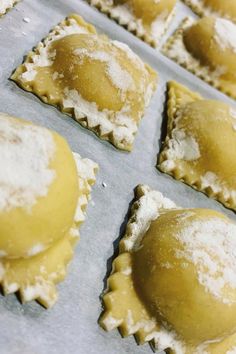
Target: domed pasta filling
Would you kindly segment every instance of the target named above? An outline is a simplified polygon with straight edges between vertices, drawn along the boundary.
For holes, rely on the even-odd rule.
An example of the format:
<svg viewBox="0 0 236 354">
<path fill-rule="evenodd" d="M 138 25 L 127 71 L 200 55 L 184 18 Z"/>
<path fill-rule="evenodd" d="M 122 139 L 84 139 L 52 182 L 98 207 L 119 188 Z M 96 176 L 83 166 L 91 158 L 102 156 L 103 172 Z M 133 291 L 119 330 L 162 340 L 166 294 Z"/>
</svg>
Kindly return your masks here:
<svg viewBox="0 0 236 354">
<path fill-rule="evenodd" d="M 236 346 L 236 322 L 235 318 L 236 306 L 235 246 L 236 240 L 236 224 L 226 216 L 216 211 L 205 209 L 184 209 L 179 207 L 160 193 L 145 186 L 138 186 L 136 193 L 136 201 L 133 206 L 132 213 L 124 236 L 120 243 L 120 254 L 113 263 L 113 272 L 108 280 L 108 291 L 103 297 L 105 310 L 99 322 L 107 331 L 118 327 L 123 336 L 134 334 L 140 344 L 151 340 L 157 350 L 169 350 L 176 354 L 210 353 L 208 354 L 227 353 Z"/>
<path fill-rule="evenodd" d="M 222 72 L 222 77 L 228 74 L 235 76 L 236 64 L 236 25 L 226 19 L 218 18 L 215 19 L 211 18 L 204 18 L 186 30 L 183 37 L 186 48 L 198 59 L 204 64 L 209 65 L 214 70 L 218 70 Z M 193 45 L 193 41 L 200 44 L 197 46 Z"/>
<path fill-rule="evenodd" d="M 161 0 L 157 1 L 153 0 L 113 0 L 109 1 L 105 0 L 87 0 L 93 5 L 106 14 L 108 13 L 110 17 L 116 20 L 120 24 L 126 27 L 129 31 L 134 32 L 139 37 L 153 46 L 157 46 L 159 41 L 167 28 L 173 16 L 176 0 Z"/>
<path fill-rule="evenodd" d="M 168 40 L 162 51 L 169 57 L 210 84 L 232 97 L 236 97 L 236 24 L 227 19 L 216 17 L 205 17 L 196 21 L 190 18 L 186 18 L 179 27 L 175 34 Z"/>
<path fill-rule="evenodd" d="M 95 28 L 87 23 L 77 15 L 71 15 L 54 29 L 44 41 L 39 44 L 35 51 L 29 54 L 24 64 L 18 68 L 12 77 L 18 84 L 28 91 L 32 91 L 47 103 L 59 106 L 62 111 L 71 115 L 82 125 L 92 130 L 103 139 L 108 140 L 120 149 L 131 150 L 138 125 L 151 98 L 156 87 L 156 73 L 146 64 L 126 45 L 120 42 L 110 40 L 106 36 L 97 34 Z"/>
<path fill-rule="evenodd" d="M 55 169 L 50 168 L 50 164 L 54 157 L 56 149 L 52 134 L 45 129 L 29 124 L 22 124 L 22 122 L 1 113 L 0 128 L 0 140 L 1 158 L 0 181 L 1 186 L 0 195 L 0 212 L 8 211 L 13 208 L 22 207 L 30 211 L 32 207 L 36 202 L 37 198 L 47 196 L 48 190 L 56 175 Z"/>
<path fill-rule="evenodd" d="M 233 108 L 223 102 L 207 100 L 175 82 L 170 82 L 168 88 L 169 97 L 168 98 L 168 129 L 167 136 L 160 157 L 158 167 L 164 172 L 170 174 L 195 188 L 220 201 L 226 206 L 235 210 L 236 208 L 236 177 L 235 179 L 236 167 L 232 158 L 236 150 L 236 146 L 235 113 Z"/>
<path fill-rule="evenodd" d="M 55 284 L 63 279 L 66 273 L 66 267 L 73 254 L 73 248 L 79 235 L 77 228 L 84 219 L 85 210 L 90 192 L 90 185 L 94 182 L 97 165 L 89 160 L 83 159 L 77 154 L 73 155 L 66 141 L 58 134 L 20 119 L 0 113 L 0 153 L 1 157 L 0 166 L 0 279 L 1 286 L 6 294 L 19 291 L 23 302 L 36 299 L 47 307 L 53 306 L 57 298 Z"/>
</svg>

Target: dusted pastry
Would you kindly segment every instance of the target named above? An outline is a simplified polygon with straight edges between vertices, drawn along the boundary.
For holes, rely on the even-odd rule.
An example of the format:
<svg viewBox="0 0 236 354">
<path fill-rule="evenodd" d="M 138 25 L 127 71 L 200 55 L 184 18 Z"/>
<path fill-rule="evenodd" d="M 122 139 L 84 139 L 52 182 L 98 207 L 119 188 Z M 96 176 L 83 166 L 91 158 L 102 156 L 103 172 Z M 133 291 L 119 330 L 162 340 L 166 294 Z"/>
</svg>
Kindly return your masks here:
<svg viewBox="0 0 236 354">
<path fill-rule="evenodd" d="M 189 6 L 190 6 L 193 11 L 200 16 L 205 16 L 210 15 L 218 17 L 221 16 L 231 20 L 232 21 L 236 22 L 236 0 L 229 0 L 225 1 L 219 0 L 182 0 Z"/>
<path fill-rule="evenodd" d="M 12 8 L 16 3 L 20 1 L 21 0 L 1 0 L 0 3 L 0 16 L 4 15 L 7 11 L 8 10 Z"/>
<path fill-rule="evenodd" d="M 162 171 L 171 175 L 175 178 L 188 184 L 197 190 L 204 192 L 210 197 L 219 201 L 227 207 L 236 211 L 236 110 L 225 103 L 213 100 L 206 100 L 198 94 L 181 85 L 176 82 L 168 82 L 168 88 L 167 117 L 168 121 L 167 128 L 167 134 L 159 159 L 158 168 Z"/>
<path fill-rule="evenodd" d="M 126 45 L 117 41 L 113 41 L 104 35 L 99 35 L 93 26 L 87 23 L 77 15 L 71 15 L 54 28 L 46 39 L 38 45 L 36 49 L 28 55 L 25 61 L 15 72 L 12 77 L 21 87 L 36 94 L 45 102 L 56 106 L 64 112 L 72 116 L 82 125 L 93 131 L 101 138 L 109 141 L 120 149 L 131 150 L 136 132 L 140 121 L 156 87 L 156 73 L 147 65 Z"/>
<path fill-rule="evenodd" d="M 23 302 L 36 299 L 46 307 L 50 307 L 55 303 L 57 296 L 55 285 L 65 277 L 67 265 L 73 254 L 73 247 L 78 237 L 78 227 L 84 219 L 85 208 L 90 194 L 91 186 L 94 182 L 97 165 L 89 160 L 83 159 L 77 154 L 72 153 L 66 141 L 58 134 L 20 119 L 1 113 L 0 118 L 0 218 L 0 282 L 6 294 L 19 291 Z"/>
<path fill-rule="evenodd" d="M 104 13 L 108 14 L 112 18 L 117 21 L 120 25 L 124 26 L 131 32 L 149 44 L 155 47 L 159 44 L 160 39 L 168 27 L 173 17 L 176 0 L 158 0 L 160 1 L 152 0 L 88 0 L 88 2 L 95 6 Z"/>
<path fill-rule="evenodd" d="M 101 326 L 108 331 L 118 327 L 123 336 L 135 335 L 139 344 L 151 342 L 156 349 L 177 354 L 224 354 L 234 353 L 236 349 L 236 255 L 234 251 L 236 246 L 236 224 L 226 216 L 213 210 L 203 209 L 184 209 L 176 206 L 174 202 L 166 198 L 160 193 L 142 185 L 136 189 L 136 201 L 133 205 L 129 222 L 124 236 L 120 243 L 120 255 L 114 260 L 112 273 L 108 279 L 108 288 L 103 297 L 105 310 L 100 319 Z"/>
<path fill-rule="evenodd" d="M 236 25 L 232 22 L 223 18 L 205 17 L 195 22 L 190 18 L 186 18 L 173 36 L 168 40 L 163 49 L 164 54 L 171 58 L 179 64 L 210 84 L 231 97 L 236 98 Z"/>
</svg>

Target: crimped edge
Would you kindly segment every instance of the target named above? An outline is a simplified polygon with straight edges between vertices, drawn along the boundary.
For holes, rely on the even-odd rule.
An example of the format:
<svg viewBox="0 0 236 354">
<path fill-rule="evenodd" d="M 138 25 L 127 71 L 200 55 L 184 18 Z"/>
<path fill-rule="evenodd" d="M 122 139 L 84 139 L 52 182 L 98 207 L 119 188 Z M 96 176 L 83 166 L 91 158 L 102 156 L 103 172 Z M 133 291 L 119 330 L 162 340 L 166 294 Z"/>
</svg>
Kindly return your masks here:
<svg viewBox="0 0 236 354">
<path fill-rule="evenodd" d="M 113 262 L 113 266 L 112 271 L 107 281 L 107 288 L 103 294 L 103 299 L 104 311 L 98 322 L 106 331 L 110 331 L 114 329 L 118 329 L 123 337 L 134 335 L 139 344 L 143 344 L 149 342 L 152 347 L 158 350 L 163 350 L 174 347 L 176 343 L 181 344 L 173 330 L 171 333 L 159 324 L 155 319 L 151 317 L 141 301 L 138 297 L 134 288 L 132 277 L 132 259 L 131 255 L 133 250 L 139 248 L 141 240 L 153 220 L 157 219 L 162 210 L 179 209 L 174 202 L 169 199 L 164 197 L 160 192 L 153 190 L 148 185 L 138 185 L 135 190 L 135 201 L 132 206 L 131 213 L 124 235 L 120 242 L 119 249 L 119 254 Z M 113 315 L 114 303 L 115 303 L 114 296 L 117 301 L 122 301 L 122 309 L 124 316 L 123 318 L 117 318 Z M 124 298 L 130 299 L 131 295 L 135 304 L 135 309 L 130 308 L 130 305 L 126 305 Z M 134 320 L 137 307 L 139 309 L 138 314 L 139 320 Z M 122 282 L 122 288 L 118 287 L 120 282 Z"/>
<path fill-rule="evenodd" d="M 155 48 L 158 46 L 161 38 L 166 32 L 167 31 L 169 26 L 175 15 L 175 8 L 171 11 L 168 17 L 164 20 L 162 25 L 163 27 L 162 31 L 160 31 L 157 37 L 153 37 L 148 31 L 144 31 L 144 32 L 140 30 L 139 21 L 141 20 L 137 19 L 130 21 L 126 20 L 124 17 L 117 15 L 113 12 L 114 6 L 112 5 L 109 6 L 105 4 L 102 0 L 87 0 L 89 4 L 95 7 L 100 11 L 105 14 L 113 20 L 133 34 L 137 37 L 151 46 Z"/>
<path fill-rule="evenodd" d="M 76 21 L 78 25 L 84 27 L 90 33 L 97 33 L 95 27 L 84 21 L 82 17 L 76 14 L 71 14 L 52 29 L 49 33 L 36 47 L 33 51 L 29 52 L 25 60 L 14 72 L 11 77 L 11 80 L 15 81 L 21 88 L 34 94 L 42 101 L 47 104 L 54 106 L 59 109 L 63 113 L 65 113 L 76 120 L 79 124 L 93 132 L 101 139 L 110 142 L 116 147 L 122 150 L 128 151 L 132 151 L 133 144 L 138 128 L 139 122 L 132 121 L 132 124 L 136 127 L 131 131 L 132 139 L 129 141 L 126 140 L 126 135 L 120 140 L 116 138 L 115 130 L 111 128 L 110 132 L 105 129 L 104 129 L 102 124 L 93 125 L 90 121 L 89 117 L 85 115 L 81 117 L 76 116 L 75 108 L 71 107 L 71 108 L 64 107 L 62 100 L 57 100 L 53 102 L 46 90 L 44 93 L 34 91 L 34 80 L 24 82 L 20 77 L 26 70 L 26 64 L 33 62 L 33 57 L 39 53 L 39 49 L 46 47 L 46 42 L 52 39 L 63 26 L 68 26 L 71 19 Z M 156 74 L 152 68 L 148 64 L 144 63 L 146 71 L 150 76 L 146 91 L 151 92 L 146 105 L 147 107 L 156 88 Z M 144 112 L 140 112 L 140 116 L 144 116 Z M 122 126 L 117 126 L 117 128 L 122 128 Z M 106 132 L 102 131 L 106 130 Z"/>
<path fill-rule="evenodd" d="M 0 17 L 1 17 L 3 16 L 15 6 L 17 6 L 15 5 L 21 1 L 22 0 L 13 0 L 11 5 L 5 7 L 3 11 L 3 12 L 0 13 Z"/>
<path fill-rule="evenodd" d="M 208 16 L 212 16 L 217 17 L 221 16 L 225 18 L 234 22 L 236 22 L 236 18 L 234 18 L 226 14 L 219 12 L 212 11 L 209 7 L 205 6 L 201 0 L 182 0 L 187 6 L 191 8 L 191 10 L 199 16 L 201 17 Z"/>
<path fill-rule="evenodd" d="M 218 201 L 228 208 L 236 211 L 236 206 L 231 196 L 227 199 L 224 196 L 223 189 L 217 193 L 214 192 L 211 186 L 205 187 L 204 186 L 200 178 L 191 182 L 191 177 L 187 173 L 183 174 L 179 168 L 177 163 L 173 170 L 166 169 L 164 163 L 169 161 L 167 155 L 167 151 L 169 151 L 169 142 L 172 137 L 172 131 L 176 126 L 176 121 L 178 109 L 181 105 L 181 95 L 177 95 L 178 91 L 188 95 L 194 101 L 198 101 L 204 98 L 197 93 L 189 90 L 189 89 L 174 81 L 170 81 L 167 85 L 168 86 L 167 99 L 167 115 L 168 123 L 167 134 L 161 152 L 159 156 L 159 160 L 157 166 L 159 170 L 183 182 L 191 187 L 196 190 L 205 194 L 209 197 Z M 230 191 L 231 190 L 227 189 L 228 194 L 230 195 Z"/>
<path fill-rule="evenodd" d="M 91 188 L 97 178 L 95 176 L 98 170 L 98 165 L 90 159 L 82 159 L 78 153 L 73 153 L 77 168 L 78 173 L 79 187 L 82 193 L 79 197 L 74 223 L 68 235 L 52 244 L 47 250 L 40 253 L 32 257 L 42 257 L 42 266 L 43 264 L 43 260 L 46 254 L 54 251 L 56 246 L 59 250 L 63 245 L 63 252 L 61 252 L 62 259 L 57 262 L 57 269 L 52 272 L 48 273 L 46 278 L 39 274 L 40 275 L 35 276 L 35 283 L 25 284 L 22 285 L 16 282 L 10 283 L 4 275 L 5 271 L 9 269 L 11 261 L 7 260 L 0 262 L 0 284 L 5 295 L 12 294 L 18 292 L 22 303 L 25 303 L 34 300 L 36 300 L 46 308 L 51 308 L 56 302 L 58 298 L 56 284 L 60 282 L 65 278 L 67 271 L 67 267 L 73 256 L 73 250 L 79 238 L 79 233 L 78 228 L 85 219 L 86 212 L 86 208 L 90 199 Z"/>
<path fill-rule="evenodd" d="M 162 48 L 162 53 L 174 61 L 178 64 L 192 73 L 215 88 L 232 98 L 236 99 L 236 81 L 235 84 L 235 92 L 228 87 L 225 86 L 231 84 L 229 81 L 223 80 L 218 77 L 219 75 L 216 70 L 211 70 L 209 67 L 201 65 L 200 61 L 192 56 L 187 50 L 184 44 L 183 39 L 183 34 L 184 30 L 194 23 L 194 19 L 190 17 L 186 17 L 181 23 L 175 32 L 167 41 Z M 178 47 L 179 50 L 183 56 L 181 59 L 178 54 L 177 56 L 175 50 L 173 50 L 174 46 Z"/>
</svg>

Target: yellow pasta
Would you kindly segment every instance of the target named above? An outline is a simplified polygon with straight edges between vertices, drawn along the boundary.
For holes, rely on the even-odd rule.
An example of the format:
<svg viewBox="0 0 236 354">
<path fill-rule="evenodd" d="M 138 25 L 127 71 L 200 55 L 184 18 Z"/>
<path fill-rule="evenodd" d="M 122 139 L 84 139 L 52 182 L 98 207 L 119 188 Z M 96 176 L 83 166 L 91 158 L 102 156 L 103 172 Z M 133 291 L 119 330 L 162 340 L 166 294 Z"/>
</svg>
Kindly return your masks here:
<svg viewBox="0 0 236 354">
<path fill-rule="evenodd" d="M 66 267 L 73 254 L 73 247 L 79 237 L 78 228 L 84 218 L 85 209 L 90 194 L 91 186 L 94 182 L 97 165 L 89 160 L 83 159 L 77 154 L 72 153 L 66 141 L 58 134 L 20 119 L 0 113 L 0 153 L 1 157 L 0 180 L 1 189 L 0 194 L 0 282 L 6 294 L 19 291 L 23 302 L 35 299 L 41 302 L 44 306 L 49 307 L 55 303 L 57 296 L 55 284 L 63 279 L 66 273 Z"/>
<path fill-rule="evenodd" d="M 236 77 L 235 73 L 236 53 L 236 25 L 227 19 L 211 17 L 205 17 L 195 22 L 190 18 L 186 18 L 182 23 L 176 32 L 167 42 L 163 48 L 163 53 L 188 70 L 218 89 L 231 97 L 236 98 Z"/>
<path fill-rule="evenodd" d="M 104 13 L 108 14 L 113 19 L 117 21 L 121 25 L 127 28 L 131 32 L 155 48 L 159 43 L 160 39 L 168 27 L 173 17 L 176 3 L 176 0 L 158 0 L 160 1 L 152 0 L 113 0 L 109 1 L 105 0 L 88 0 L 88 2 L 95 6 Z"/>
<path fill-rule="evenodd" d="M 236 210 L 236 166 L 234 157 L 236 150 L 236 111 L 231 106 L 219 101 L 207 100 L 183 86 L 175 82 L 169 82 L 168 87 L 168 109 L 167 114 L 168 122 L 167 135 L 159 159 L 158 168 L 162 171 L 171 175 L 175 178 L 188 184 L 197 190 L 204 192 L 210 197 L 219 201 L 229 208 Z"/>
<path fill-rule="evenodd" d="M 119 148 L 125 150 L 131 150 L 136 132 L 140 121 L 156 87 L 156 73 L 135 54 L 131 50 L 128 46 L 120 42 L 111 40 L 106 36 L 98 34 L 93 26 L 86 23 L 79 15 L 71 15 L 66 19 L 56 26 L 46 39 L 38 45 L 34 52 L 29 53 L 24 63 L 18 67 L 12 77 L 21 87 L 36 94 L 46 103 L 58 106 L 62 111 L 72 116 L 82 125 L 93 131 L 101 138 L 109 141 Z"/>
<path fill-rule="evenodd" d="M 6 12 L 12 8 L 14 8 L 12 7 L 20 1 L 20 0 L 4 0 L 0 2 L 0 17 L 6 13 Z"/>
<path fill-rule="evenodd" d="M 103 297 L 104 305 L 104 312 L 100 319 L 101 326 L 108 331 L 118 327 L 123 336 L 134 335 L 139 343 L 151 342 L 155 349 L 178 354 L 192 354 L 196 353 L 219 354 L 233 353 L 236 347 L 236 304 L 235 254 L 231 251 L 235 248 L 236 238 L 236 224 L 221 213 L 206 209 L 184 209 L 176 206 L 174 202 L 164 197 L 160 192 L 152 190 L 147 186 L 140 185 L 136 191 L 136 201 L 132 208 L 131 216 L 124 236 L 120 243 L 120 254 L 113 262 L 113 271 L 108 280 L 108 288 Z"/>
<path fill-rule="evenodd" d="M 201 16 L 207 16 L 209 15 L 219 17 L 219 16 L 224 17 L 231 20 L 232 21 L 236 22 L 236 1 L 234 0 L 227 1 L 217 0 L 183 0 L 195 13 Z"/>
</svg>

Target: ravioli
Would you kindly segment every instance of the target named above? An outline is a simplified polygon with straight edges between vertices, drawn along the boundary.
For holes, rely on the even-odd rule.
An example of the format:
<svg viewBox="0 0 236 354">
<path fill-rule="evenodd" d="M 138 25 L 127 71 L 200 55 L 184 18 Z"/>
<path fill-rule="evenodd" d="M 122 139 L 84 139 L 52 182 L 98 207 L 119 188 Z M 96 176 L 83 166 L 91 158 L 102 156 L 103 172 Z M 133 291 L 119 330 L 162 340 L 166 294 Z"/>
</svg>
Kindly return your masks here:
<svg viewBox="0 0 236 354">
<path fill-rule="evenodd" d="M 97 34 L 95 28 L 87 23 L 77 15 L 71 15 L 54 29 L 44 41 L 40 43 L 36 49 L 28 55 L 25 61 L 15 72 L 12 77 L 21 87 L 36 94 L 45 102 L 57 106 L 62 111 L 72 116 L 82 125 L 93 131 L 103 139 L 109 141 L 119 148 L 128 151 L 132 149 L 135 134 L 138 128 L 138 124 L 142 117 L 156 87 L 156 73 L 124 44 L 117 41 L 112 41 L 105 36 Z"/>
<path fill-rule="evenodd" d="M 186 354 L 203 353 L 210 354 L 229 353 L 236 348 L 236 287 L 235 266 L 236 262 L 234 250 L 236 245 L 236 224 L 226 216 L 213 210 L 203 209 L 184 209 L 176 206 L 174 202 L 166 198 L 159 192 L 151 189 L 147 186 L 139 185 L 136 191 L 136 200 L 132 207 L 131 216 L 124 236 L 120 243 L 120 255 L 114 260 L 112 273 L 108 279 L 108 291 L 103 295 L 104 311 L 100 319 L 100 325 L 107 331 L 118 328 L 123 336 L 135 335 L 136 339 L 139 345 L 150 341 L 157 351 L 162 350 L 176 354 Z"/>
<path fill-rule="evenodd" d="M 160 1 L 152 0 L 88 0 L 89 3 L 96 7 L 104 13 L 108 14 L 111 18 L 117 21 L 121 25 L 127 28 L 131 32 L 155 48 L 159 43 L 162 36 L 167 29 L 174 15 L 174 9 L 176 4 L 176 0 L 158 0 Z"/>
<path fill-rule="evenodd" d="M 77 228 L 84 219 L 84 215 L 90 192 L 90 185 L 94 184 L 97 165 L 89 160 L 83 159 L 77 154 L 73 155 L 66 141 L 58 134 L 20 119 L 0 113 L 0 153 L 1 157 L 0 180 L 1 189 L 0 198 L 0 282 L 6 294 L 19 291 L 23 301 L 37 300 L 47 307 L 51 306 L 55 303 L 57 296 L 55 284 L 63 279 L 66 273 L 66 267 L 73 254 L 73 247 L 79 235 Z"/>
<path fill-rule="evenodd" d="M 227 1 L 217 0 L 183 0 L 195 13 L 201 16 L 211 15 L 223 17 L 235 22 L 236 20 L 236 1 L 234 0 Z"/>
<path fill-rule="evenodd" d="M 163 48 L 164 54 L 207 82 L 218 89 L 231 97 L 236 98 L 236 25 L 232 22 L 223 18 L 205 17 L 195 22 L 190 18 L 185 19 L 177 31 L 168 41 Z"/>
<path fill-rule="evenodd" d="M 1 0 L 0 3 L 0 16 L 4 15 L 7 11 L 8 10 L 12 8 L 16 3 L 20 1 L 21 0 Z"/>
<path fill-rule="evenodd" d="M 206 100 L 202 97 L 176 82 L 169 82 L 168 87 L 168 110 L 167 116 L 168 120 L 167 135 L 161 152 L 159 158 L 158 168 L 162 171 L 171 175 L 175 178 L 184 182 L 196 189 L 219 201 L 227 207 L 236 211 L 236 160 L 234 156 L 236 152 L 236 109 L 220 101 Z"/>
</svg>

